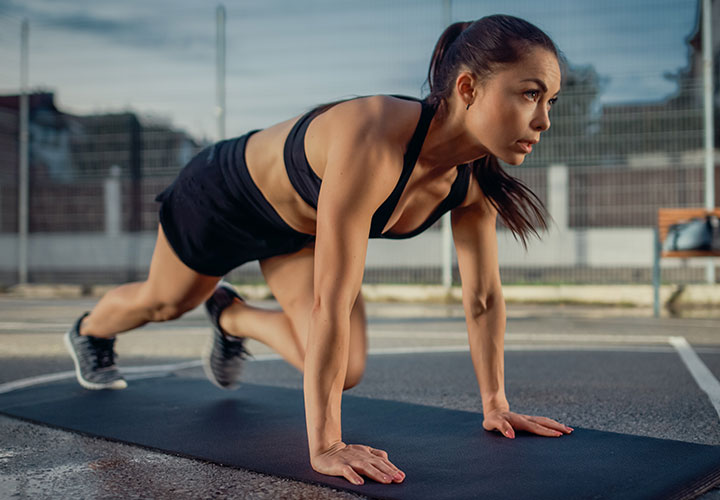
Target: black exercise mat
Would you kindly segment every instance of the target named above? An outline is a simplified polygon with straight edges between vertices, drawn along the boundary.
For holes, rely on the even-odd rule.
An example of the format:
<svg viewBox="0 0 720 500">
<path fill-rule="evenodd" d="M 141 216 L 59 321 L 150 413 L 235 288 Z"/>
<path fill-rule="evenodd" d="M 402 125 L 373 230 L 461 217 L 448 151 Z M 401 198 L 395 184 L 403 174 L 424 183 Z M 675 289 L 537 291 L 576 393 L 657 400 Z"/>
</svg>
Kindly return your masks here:
<svg viewBox="0 0 720 500">
<path fill-rule="evenodd" d="M 482 430 L 482 414 L 349 396 L 343 398 L 344 437 L 346 442 L 366 444 L 389 451 L 390 457 L 408 476 L 402 484 L 383 485 L 367 480 L 364 486 L 355 486 L 342 479 L 323 476 L 311 470 L 307 456 L 302 392 L 295 390 L 246 384 L 235 392 L 225 392 L 200 379 L 167 377 L 135 381 L 124 391 L 85 391 L 73 381 L 22 390 L 0 396 L 0 413 L 40 423 L 217 463 L 344 489 L 379 498 L 438 499 L 491 498 L 626 498 L 693 498 L 720 481 L 720 447 L 576 428 L 572 434 L 556 438 L 543 438 L 522 432 L 513 440 Z"/>
</svg>

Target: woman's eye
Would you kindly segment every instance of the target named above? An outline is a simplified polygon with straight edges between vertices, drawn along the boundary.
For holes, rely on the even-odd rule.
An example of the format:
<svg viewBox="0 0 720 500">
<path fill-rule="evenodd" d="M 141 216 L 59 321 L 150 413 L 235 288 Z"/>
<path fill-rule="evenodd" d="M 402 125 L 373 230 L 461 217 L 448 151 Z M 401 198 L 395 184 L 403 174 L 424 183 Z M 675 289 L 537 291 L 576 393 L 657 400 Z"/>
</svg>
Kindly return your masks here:
<svg viewBox="0 0 720 500">
<path fill-rule="evenodd" d="M 537 90 L 530 90 L 525 92 L 525 95 L 529 97 L 530 99 L 534 101 L 535 100 L 539 97 L 540 92 Z"/>
<path fill-rule="evenodd" d="M 557 98 L 553 98 L 548 101 L 548 107 L 551 108 L 554 106 L 557 101 Z"/>
</svg>

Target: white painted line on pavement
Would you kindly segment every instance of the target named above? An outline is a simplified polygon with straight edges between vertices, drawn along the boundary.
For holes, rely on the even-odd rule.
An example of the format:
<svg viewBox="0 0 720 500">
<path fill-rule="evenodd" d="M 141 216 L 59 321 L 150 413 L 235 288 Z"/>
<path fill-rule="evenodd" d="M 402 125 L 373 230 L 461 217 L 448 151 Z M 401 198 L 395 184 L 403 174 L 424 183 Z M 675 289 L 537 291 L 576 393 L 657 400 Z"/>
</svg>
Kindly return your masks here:
<svg viewBox="0 0 720 500">
<path fill-rule="evenodd" d="M 46 383 L 75 378 L 75 371 L 72 370 L 26 378 L 2 384 L 0 384 L 0 394 L 7 393 L 16 390 Z M 194 361 L 172 364 L 128 367 L 121 369 L 122 373 L 127 373 L 131 374 L 138 373 L 144 373 L 167 372 L 201 366 L 201 360 L 192 360 Z"/>
<path fill-rule="evenodd" d="M 561 345 L 511 344 L 505 344 L 505 352 L 515 351 L 524 352 L 547 351 L 581 351 L 624 352 L 663 353 L 671 353 L 675 352 L 673 348 L 666 344 L 662 345 L 636 346 L 606 345 Z M 453 353 L 458 352 L 469 352 L 469 346 L 465 345 L 455 345 L 451 346 L 441 346 L 397 347 L 370 349 L 368 355 L 411 354 Z"/>
<path fill-rule="evenodd" d="M 508 333 L 505 337 L 507 341 L 561 341 L 571 343 L 602 343 L 625 344 L 661 344 L 666 345 L 669 338 L 665 336 L 641 335 L 607 334 L 580 334 L 570 333 L 564 334 L 542 333 L 538 334 L 534 333 Z"/>
<path fill-rule="evenodd" d="M 612 351 L 625 352 L 629 351 L 638 352 L 673 352 L 670 347 L 660 346 L 637 346 L 607 345 L 603 346 L 585 345 L 541 345 L 512 344 L 504 346 L 506 351 Z M 420 354 L 447 353 L 470 352 L 467 343 L 457 345 L 373 348 L 367 353 L 371 356 L 375 355 Z M 17 390 L 47 383 L 74 378 L 76 371 L 72 370 L 26 378 L 0 384 L 0 394 L 8 393 Z M 123 367 L 121 369 L 122 374 L 169 373 L 175 371 L 203 366 L 201 359 L 171 364 Z M 283 358 L 277 354 L 261 354 L 252 356 L 251 360 L 256 362 L 280 360 Z M 671 341 L 666 338 L 666 342 Z"/>
<path fill-rule="evenodd" d="M 75 377 L 75 370 L 70 370 L 51 374 L 36 376 L 0 384 L 0 394 L 6 393 L 33 386 L 67 379 L 71 379 Z M 174 371 L 198 367 L 202 366 L 202 360 L 193 360 L 185 362 L 171 364 L 140 366 L 124 367 L 119 370 L 124 374 L 153 373 L 169 373 Z M 281 359 L 279 355 L 272 354 L 255 356 L 252 358 L 258 361 Z"/>
<path fill-rule="evenodd" d="M 466 345 L 454 345 L 452 346 L 428 346 L 406 347 L 397 347 L 377 348 L 369 349 L 368 355 L 381 355 L 404 354 L 427 353 L 442 353 L 465 352 L 469 352 L 469 347 Z"/>
<path fill-rule="evenodd" d="M 666 345 L 669 341 L 669 336 L 647 335 L 601 334 L 551 333 L 534 333 L 518 332 L 505 334 L 505 342 L 512 342 L 555 341 L 571 343 L 606 343 L 629 344 L 657 344 Z M 411 331 L 377 330 L 370 329 L 368 333 L 369 338 L 390 338 L 463 340 L 467 338 L 467 333 L 454 332 L 422 331 Z"/>
<path fill-rule="evenodd" d="M 574 351 L 611 352 L 630 352 L 653 353 L 675 353 L 674 349 L 668 345 L 650 345 L 646 346 L 636 345 L 560 345 L 547 344 L 545 345 L 511 344 L 509 345 L 505 344 L 505 351 L 528 351 L 532 352 L 545 351 L 565 352 Z"/>
<path fill-rule="evenodd" d="M 0 322 L 0 330 L 39 330 L 37 329 L 46 330 L 46 329 L 53 330 L 63 330 L 67 329 L 68 324 L 56 323 L 23 322 Z"/>
<path fill-rule="evenodd" d="M 67 371 L 51 374 L 44 375 L 22 379 L 2 384 L 0 384 L 0 394 L 6 393 L 40 384 L 62 380 L 74 377 L 76 372 L 73 370 L 71 371 Z"/>
<path fill-rule="evenodd" d="M 720 417 L 720 383 L 699 357 L 685 338 L 681 336 L 669 337 L 670 344 L 674 346 L 680 357 L 690 372 L 701 389 L 707 394 L 719 417 Z"/>
<path fill-rule="evenodd" d="M 126 373 L 139 373 L 162 372 L 168 372 L 191 368 L 193 368 L 202 364 L 201 360 L 194 360 L 190 361 L 172 364 L 128 367 L 126 368 L 121 368 L 121 372 Z"/>
</svg>

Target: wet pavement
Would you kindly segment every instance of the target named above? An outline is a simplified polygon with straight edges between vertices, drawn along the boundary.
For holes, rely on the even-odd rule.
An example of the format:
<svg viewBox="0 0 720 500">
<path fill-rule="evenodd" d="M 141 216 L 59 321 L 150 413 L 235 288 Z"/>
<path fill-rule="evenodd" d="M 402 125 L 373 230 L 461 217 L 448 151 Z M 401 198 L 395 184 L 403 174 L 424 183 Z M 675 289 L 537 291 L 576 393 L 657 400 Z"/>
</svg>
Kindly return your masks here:
<svg viewBox="0 0 720 500">
<path fill-rule="evenodd" d="M 547 416 L 573 426 L 720 446 L 720 416 L 669 338 L 683 337 L 717 381 L 720 377 L 720 323 L 713 317 L 651 319 L 651 310 L 509 304 L 505 362 L 506 391 L 513 411 Z M 174 498 L 301 498 L 313 499 L 362 498 L 350 493 L 198 461 L 36 425 L 0 415 L 0 498 Z M 480 412 L 481 404 L 469 355 L 463 313 L 458 305 L 368 304 L 370 353 L 364 382 L 347 393 L 357 395 Z M 48 374 L 67 374 L 73 366 L 62 344 L 62 335 L 73 319 L 95 302 L 87 299 L 24 299 L 0 297 L 0 392 L 10 382 Z M 173 370 L 183 376 L 204 377 L 197 361 L 208 335 L 207 323 L 199 309 L 174 322 L 150 325 L 119 338 L 117 345 L 121 366 L 129 370 L 128 379 L 147 376 L 147 367 L 174 365 Z M 248 363 L 244 376 L 246 382 L 296 388 L 303 386 L 300 374 L 257 343 L 248 346 L 258 359 Z M 700 496 L 703 500 L 720 499 L 720 488 Z M 259 305 L 275 307 L 270 301 Z"/>
</svg>

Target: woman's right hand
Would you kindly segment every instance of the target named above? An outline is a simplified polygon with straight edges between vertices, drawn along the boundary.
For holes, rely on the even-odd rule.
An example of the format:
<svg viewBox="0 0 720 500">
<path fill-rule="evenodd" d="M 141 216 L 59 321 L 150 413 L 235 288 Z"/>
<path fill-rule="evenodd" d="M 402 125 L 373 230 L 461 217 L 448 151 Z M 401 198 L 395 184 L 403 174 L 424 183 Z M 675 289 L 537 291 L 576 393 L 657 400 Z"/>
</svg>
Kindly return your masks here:
<svg viewBox="0 0 720 500">
<path fill-rule="evenodd" d="M 400 483 L 405 479 L 405 474 L 401 471 L 388 460 L 388 455 L 385 451 L 362 445 L 348 445 L 342 442 L 337 442 L 325 451 L 311 457 L 311 465 L 316 472 L 333 476 L 342 476 L 355 485 L 360 485 L 364 483 L 362 475 L 381 483 L 389 484 L 393 482 Z"/>
</svg>

